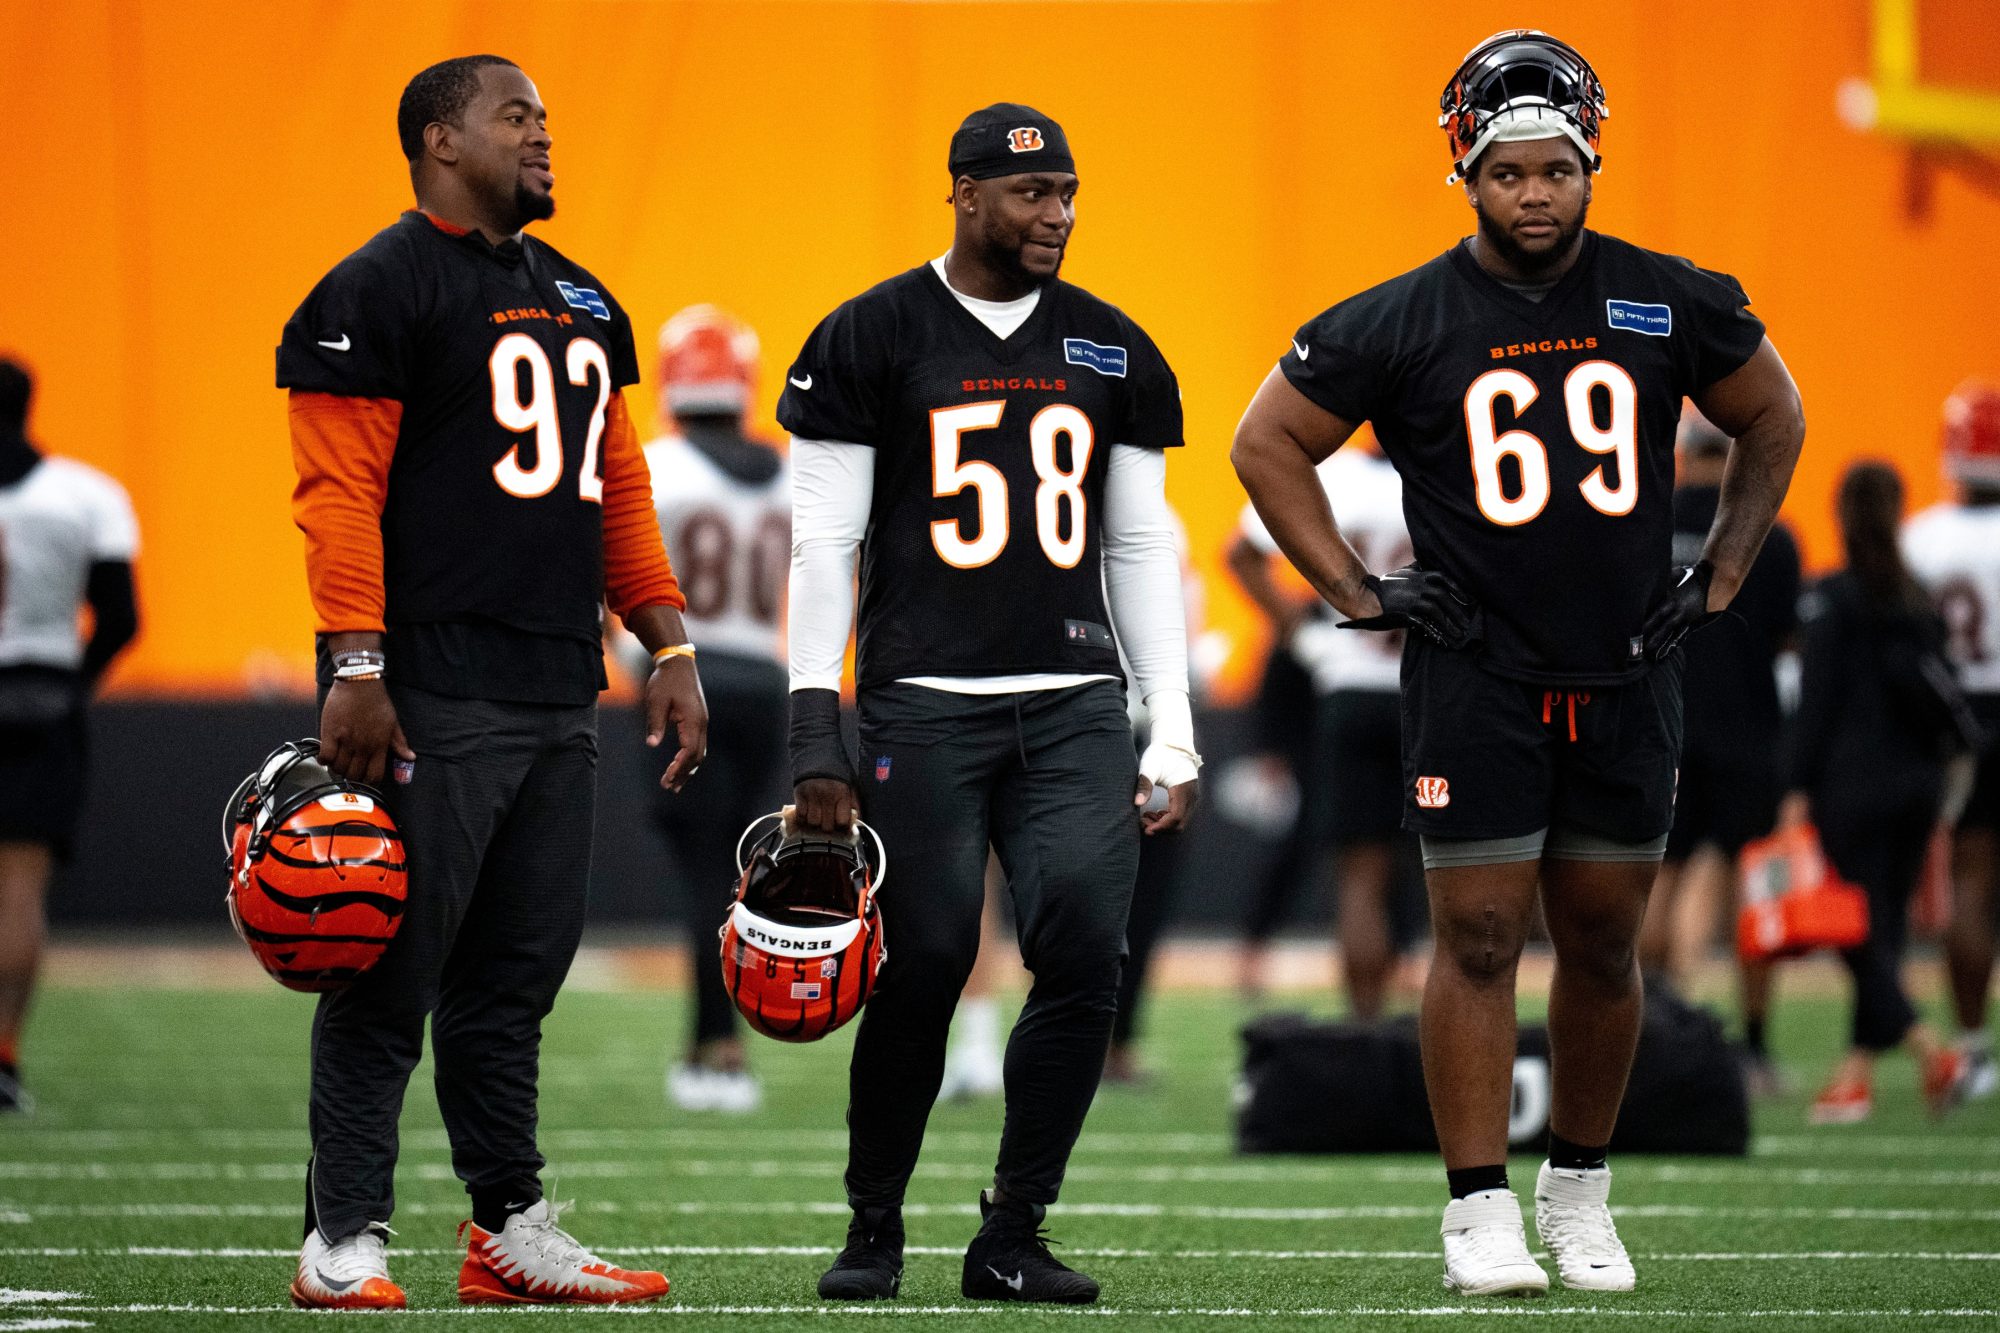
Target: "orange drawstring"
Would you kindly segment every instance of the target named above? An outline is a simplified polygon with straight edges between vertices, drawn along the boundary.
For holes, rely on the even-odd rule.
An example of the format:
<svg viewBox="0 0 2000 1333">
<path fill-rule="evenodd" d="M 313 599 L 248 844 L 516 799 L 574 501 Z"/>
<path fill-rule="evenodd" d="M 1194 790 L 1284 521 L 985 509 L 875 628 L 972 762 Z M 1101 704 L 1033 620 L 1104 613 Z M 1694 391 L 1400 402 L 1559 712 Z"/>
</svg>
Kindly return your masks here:
<svg viewBox="0 0 2000 1333">
<path fill-rule="evenodd" d="M 1551 721 L 1555 702 L 1559 696 L 1564 700 L 1567 714 L 1568 738 L 1571 743 L 1577 742 L 1576 710 L 1579 703 L 1586 706 L 1592 701 L 1589 692 L 1569 691 L 1544 691 L 1542 722 L 1546 725 Z"/>
</svg>

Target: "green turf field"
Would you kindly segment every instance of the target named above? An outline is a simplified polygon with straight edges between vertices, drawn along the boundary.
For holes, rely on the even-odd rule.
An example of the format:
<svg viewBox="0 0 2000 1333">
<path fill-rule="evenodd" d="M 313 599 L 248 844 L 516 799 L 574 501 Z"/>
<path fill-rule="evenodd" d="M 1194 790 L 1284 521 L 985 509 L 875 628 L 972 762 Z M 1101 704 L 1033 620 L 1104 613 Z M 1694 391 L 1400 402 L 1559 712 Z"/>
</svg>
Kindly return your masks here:
<svg viewBox="0 0 2000 1333">
<path fill-rule="evenodd" d="M 666 1035 L 682 1031 L 677 1000 L 657 993 L 571 992 L 559 1005 L 544 1048 L 543 1136 L 553 1197 L 578 1201 L 568 1217 L 582 1240 L 612 1257 L 666 1269 L 674 1291 L 661 1305 L 602 1311 L 459 1311 L 453 1230 L 464 1214 L 425 1071 L 408 1099 L 392 1268 L 413 1303 L 406 1320 L 445 1314 L 452 1333 L 545 1320 L 779 1329 L 820 1314 L 910 1328 L 1043 1326 L 1058 1320 L 1108 1319 L 1120 1327 L 1437 1328 L 1439 1315 L 1618 1327 L 1808 1329 L 2000 1325 L 2000 1103 L 1979 1103 L 1938 1127 L 1921 1117 L 1907 1060 L 1888 1063 L 1873 1123 L 1839 1130 L 1805 1127 L 1802 1095 L 1760 1110 L 1758 1150 L 1749 1160 L 1619 1158 L 1613 1199 L 1641 1278 L 1637 1294 L 1480 1303 L 1445 1293 L 1436 1244 L 1443 1180 L 1431 1160 L 1235 1158 L 1226 1131 L 1239 1008 L 1221 994 L 1162 995 L 1150 1021 L 1155 1085 L 1100 1095 L 1052 1223 L 1064 1257 L 1103 1281 L 1103 1304 L 1082 1314 L 970 1305 L 957 1296 L 959 1253 L 974 1227 L 976 1191 L 989 1176 L 1001 1110 L 994 1103 L 940 1107 L 912 1190 L 905 1294 L 890 1305 L 821 1307 L 812 1284 L 845 1229 L 840 1187 L 846 1042 L 754 1051 L 769 1092 L 767 1110 L 746 1120 L 695 1119 L 667 1110 L 661 1092 Z M 0 1124 L 0 1331 L 91 1326 L 149 1330 L 299 1327 L 284 1299 L 298 1240 L 308 999 L 271 989 L 218 991 L 61 988 L 43 995 L 26 1044 L 40 1115 Z M 1805 1091 L 1833 1054 L 1840 1023 L 1836 1004 L 1802 1000 L 1780 1011 L 1785 1058 Z M 1516 1187 L 1531 1191 L 1536 1161 L 1515 1161 Z"/>
</svg>

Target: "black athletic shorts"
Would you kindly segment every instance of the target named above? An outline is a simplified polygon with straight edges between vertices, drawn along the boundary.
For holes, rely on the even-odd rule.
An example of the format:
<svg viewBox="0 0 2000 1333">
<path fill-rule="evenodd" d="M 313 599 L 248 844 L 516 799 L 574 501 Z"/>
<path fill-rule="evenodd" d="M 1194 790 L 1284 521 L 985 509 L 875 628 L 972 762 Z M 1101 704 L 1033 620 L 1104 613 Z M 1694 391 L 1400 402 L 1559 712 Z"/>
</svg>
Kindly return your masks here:
<svg viewBox="0 0 2000 1333">
<path fill-rule="evenodd" d="M 72 673 L 22 668 L 0 671 L 0 842 L 24 842 L 50 847 L 59 859 L 68 859 L 84 799 L 87 773 L 87 724 Z"/>
<path fill-rule="evenodd" d="M 1618 686 L 1559 688 L 1509 679 L 1483 670 L 1472 655 L 1440 649 L 1412 636 L 1402 663 L 1402 743 L 1405 828 L 1422 835 L 1452 839 L 1522 837 L 1561 823 L 1625 843 L 1657 839 L 1670 829 L 1682 736 L 1682 655 L 1674 654 L 1638 681 Z"/>
<path fill-rule="evenodd" d="M 1970 704 L 1984 734 L 1982 749 L 1978 759 L 1974 787 L 1967 805 L 1961 816 L 1958 827 L 1962 829 L 1983 829 L 2000 833 L 2000 694 L 1977 694 L 1969 697 Z"/>
<path fill-rule="evenodd" d="M 1777 736 L 1689 736 L 1682 752 L 1673 826 L 1668 837 L 1666 856 L 1668 860 L 1683 861 L 1703 845 L 1712 845 L 1732 858 L 1748 843 L 1772 832 L 1784 780 L 1779 761 L 1781 751 Z"/>
<path fill-rule="evenodd" d="M 1320 696 L 1317 706 L 1317 737 L 1311 773 L 1300 780 L 1308 798 L 1322 803 L 1319 819 L 1327 843 L 1336 848 L 1359 842 L 1391 842 L 1401 825 L 1400 710 L 1397 691 L 1345 689 Z"/>
</svg>

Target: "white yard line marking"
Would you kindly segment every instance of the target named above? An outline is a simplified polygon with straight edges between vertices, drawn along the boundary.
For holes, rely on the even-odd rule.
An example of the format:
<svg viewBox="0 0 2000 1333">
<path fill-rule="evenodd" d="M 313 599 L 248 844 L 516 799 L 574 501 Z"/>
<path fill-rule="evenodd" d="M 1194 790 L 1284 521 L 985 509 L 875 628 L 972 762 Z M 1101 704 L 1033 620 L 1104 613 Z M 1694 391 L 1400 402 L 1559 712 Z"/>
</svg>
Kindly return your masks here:
<svg viewBox="0 0 2000 1333">
<path fill-rule="evenodd" d="M 1430 1205 L 1372 1205 L 1309 1207 L 1238 1207 L 1077 1202 L 1058 1205 L 1058 1217 L 1132 1217 L 1254 1222 L 1298 1222 L 1379 1219 L 1437 1219 L 1443 1210 Z M 1775 1219 L 1805 1221 L 1906 1222 L 2000 1222 L 2000 1209 L 1836 1207 L 1832 1208 L 1649 1204 L 1613 1206 L 1611 1210 L 1618 1217 L 1696 1219 Z M 0 1203 L 0 1223 L 28 1224 L 53 1218 L 150 1218 L 154 1219 L 295 1218 L 301 1214 L 299 1204 L 174 1203 L 38 1204 Z M 849 1217 L 848 1205 L 835 1201 L 668 1201 L 647 1199 L 629 1202 L 588 1200 L 577 1203 L 577 1212 L 610 1215 L 632 1214 Z M 413 1202 L 398 1205 L 399 1215 L 464 1219 L 466 1205 Z M 905 1203 L 905 1216 L 978 1216 L 976 1204 Z"/>
<path fill-rule="evenodd" d="M 1173 1307 L 1154 1309 L 1105 1306 L 1073 1307 L 1063 1312 L 1079 1317 L 1160 1319 L 1165 1318 L 1387 1318 L 1479 1316 L 1498 1317 L 1621 1317 L 1700 1320 L 1723 1326 L 1736 1319 L 1840 1320 L 1997 1318 L 2000 1308 L 1803 1309 L 1703 1310 L 1624 1308 L 1614 1306 L 1507 1305 L 1487 1304 L 1404 1308 L 1373 1306 L 1284 1308 L 1270 1307 Z M 880 1318 L 951 1315 L 987 1316 L 1021 1312 L 1009 1305 L 864 1306 L 819 1304 L 803 1305 L 664 1305 L 412 1308 L 390 1316 L 398 1321 L 422 1316 L 495 1315 L 530 1318 L 577 1317 L 769 1316 L 774 1315 Z M 107 1314 L 297 1315 L 289 1305 L 225 1306 L 190 1304 L 126 1304 L 101 1306 L 55 1305 L 42 1308 L 59 1313 Z"/>
<path fill-rule="evenodd" d="M 288 1130 L 223 1128 L 98 1130 L 24 1129 L 19 1140 L 41 1150 L 63 1147 L 73 1151 L 106 1151 L 191 1142 L 237 1150 L 309 1151 L 309 1138 L 304 1125 Z M 667 1147 L 724 1150 L 742 1146 L 742 1129 L 656 1128 L 652 1129 L 557 1129 L 541 1131 L 538 1142 L 545 1150 L 572 1151 L 656 1150 Z M 1235 1145 L 1231 1136 L 1220 1132 L 1092 1132 L 1077 1143 L 1077 1153 L 1229 1153 Z M 990 1152 L 998 1143 L 998 1131 L 934 1130 L 926 1134 L 925 1147 L 939 1151 Z M 787 1131 L 786 1142 L 800 1149 L 839 1151 L 848 1146 L 845 1130 Z M 403 1150 L 446 1152 L 450 1145 L 443 1129 L 428 1129 L 402 1135 Z"/>
<path fill-rule="evenodd" d="M 1369 1165 L 1351 1160 L 1339 1162 L 1234 1162 L 1206 1165 L 1071 1165 L 1065 1176 L 1070 1182 L 1134 1184 L 1433 1183 L 1441 1173 L 1435 1165 Z M 1619 1162 L 1618 1173 L 1627 1180 L 1674 1184 L 1778 1184 L 1809 1187 L 1900 1186 L 1915 1188 L 1988 1188 L 2000 1186 L 2000 1170 L 1906 1170 L 1687 1164 L 1655 1161 Z M 177 1161 L 105 1162 L 0 1161 L 0 1180 L 66 1181 L 207 1180 L 297 1183 L 304 1169 L 299 1161 L 254 1163 Z M 671 1176 L 736 1179 L 840 1179 L 847 1165 L 841 1160 L 667 1158 L 662 1160 L 600 1159 L 556 1159 L 553 1172 L 568 1179 L 622 1179 Z M 986 1180 L 992 1172 L 990 1159 L 976 1161 L 919 1163 L 915 1178 L 939 1180 Z M 424 1181 L 455 1181 L 455 1172 L 444 1162 L 405 1163 L 402 1172 Z"/>
<path fill-rule="evenodd" d="M 1289 1261 L 1387 1260 L 1437 1260 L 1439 1251 L 1428 1249 L 1151 1249 L 1082 1247 L 1065 1249 L 1071 1257 L 1156 1260 Z M 1634 1258 L 1645 1262 L 1789 1262 L 1793 1261 L 2000 1262 L 2000 1252 L 1815 1250 L 1811 1251 L 1706 1252 L 1635 1252 Z M 123 1246 L 119 1247 L 0 1247 L 0 1257 L 83 1258 L 151 1258 L 292 1259 L 299 1253 L 295 1247 L 211 1247 Z M 835 1246 L 613 1244 L 603 1245 L 605 1252 L 623 1256 L 686 1257 L 829 1257 L 837 1251 Z M 461 1256 L 462 1247 L 396 1247 L 391 1252 L 398 1257 L 429 1258 Z M 959 1256 L 963 1246 L 908 1246 L 904 1253 L 919 1256 Z"/>
</svg>

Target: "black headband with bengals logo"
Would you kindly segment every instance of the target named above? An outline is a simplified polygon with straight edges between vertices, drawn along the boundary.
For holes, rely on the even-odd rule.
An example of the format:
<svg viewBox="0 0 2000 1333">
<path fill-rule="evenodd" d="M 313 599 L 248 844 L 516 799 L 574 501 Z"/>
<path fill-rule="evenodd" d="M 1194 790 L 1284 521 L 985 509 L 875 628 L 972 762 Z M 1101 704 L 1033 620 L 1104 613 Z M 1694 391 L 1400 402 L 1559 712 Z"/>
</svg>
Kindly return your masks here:
<svg viewBox="0 0 2000 1333">
<path fill-rule="evenodd" d="M 978 180 L 1035 172 L 1075 174 L 1075 168 L 1063 129 L 1057 122 L 1025 105 L 999 102 L 968 115 L 951 139 L 948 164 L 953 181 L 963 176 Z"/>
</svg>

